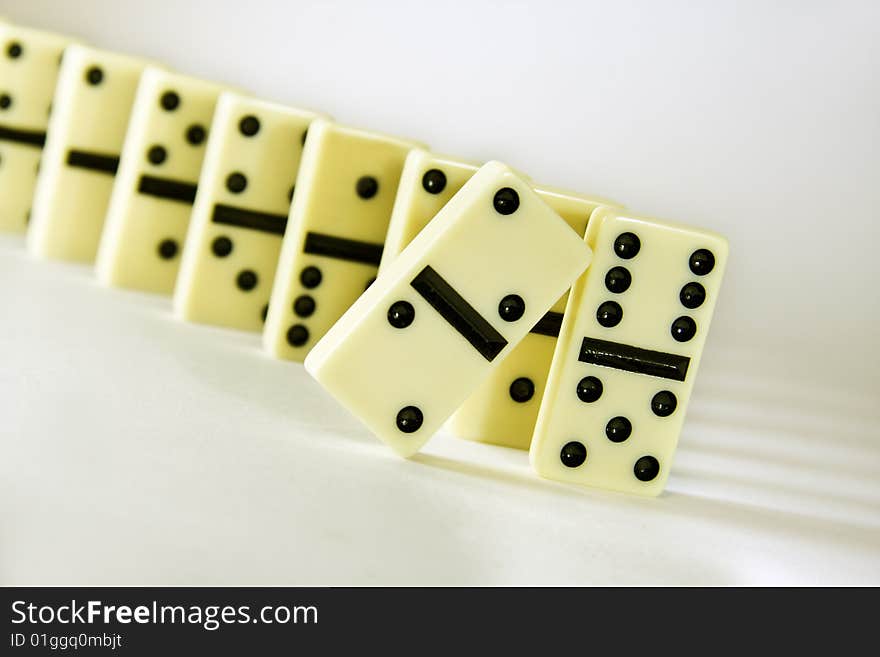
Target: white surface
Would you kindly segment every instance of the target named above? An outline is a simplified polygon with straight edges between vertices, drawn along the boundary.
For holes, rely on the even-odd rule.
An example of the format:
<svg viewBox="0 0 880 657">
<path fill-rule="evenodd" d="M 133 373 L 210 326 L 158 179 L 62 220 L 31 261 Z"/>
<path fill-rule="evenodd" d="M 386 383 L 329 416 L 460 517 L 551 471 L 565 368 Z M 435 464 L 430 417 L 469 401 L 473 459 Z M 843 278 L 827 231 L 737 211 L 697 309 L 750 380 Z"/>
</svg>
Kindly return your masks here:
<svg viewBox="0 0 880 657">
<path fill-rule="evenodd" d="M 0 242 L 2 436 L 0 466 L 0 583 L 197 584 L 733 583 L 880 583 L 880 494 L 876 483 L 880 454 L 876 439 L 877 397 L 858 390 L 827 390 L 806 380 L 799 389 L 753 376 L 751 354 L 708 352 L 666 495 L 654 500 L 566 487 L 533 477 L 526 453 L 438 436 L 414 462 L 398 459 L 337 406 L 297 364 L 270 360 L 259 349 L 259 337 L 175 322 L 168 300 L 98 287 L 86 268 L 32 261 L 13 241 Z"/>
<path fill-rule="evenodd" d="M 35 583 L 482 583 L 495 582 L 880 583 L 880 418 L 878 264 L 880 41 L 876 39 L 880 5 L 870 1 L 813 3 L 714 2 L 699 8 L 688 2 L 486 3 L 445 3 L 233 2 L 0 0 L 0 12 L 15 21 L 79 35 L 101 46 L 154 57 L 190 74 L 215 78 L 330 114 L 348 123 L 426 141 L 438 150 L 469 159 L 500 158 L 539 180 L 619 199 L 642 211 L 719 231 L 731 241 L 730 263 L 667 495 L 648 501 L 563 487 L 532 478 L 525 454 L 440 437 L 417 462 L 399 462 L 347 417 L 295 365 L 270 361 L 259 353 L 258 338 L 176 323 L 164 300 L 99 289 L 85 269 L 36 264 L 6 241 L 0 251 L 0 581 Z"/>
</svg>

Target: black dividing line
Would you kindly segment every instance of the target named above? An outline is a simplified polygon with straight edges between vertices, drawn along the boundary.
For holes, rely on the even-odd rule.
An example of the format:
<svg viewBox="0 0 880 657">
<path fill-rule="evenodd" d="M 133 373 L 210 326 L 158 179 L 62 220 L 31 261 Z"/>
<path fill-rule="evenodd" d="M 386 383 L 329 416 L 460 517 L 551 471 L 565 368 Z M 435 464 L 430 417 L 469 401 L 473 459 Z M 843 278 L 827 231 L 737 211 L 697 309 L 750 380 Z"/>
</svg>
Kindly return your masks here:
<svg viewBox="0 0 880 657">
<path fill-rule="evenodd" d="M 431 266 L 426 266 L 411 283 L 412 287 L 454 328 L 487 360 L 491 362 L 508 344 L 505 338 L 485 319 L 448 283 Z"/>
<path fill-rule="evenodd" d="M 380 262 L 384 245 L 331 236 L 321 233 L 309 232 L 306 236 L 304 249 L 305 253 L 358 262 L 378 266 Z"/>
<path fill-rule="evenodd" d="M 684 381 L 688 370 L 690 359 L 684 356 L 644 349 L 624 344 L 592 338 L 584 338 L 579 357 L 579 361 L 646 375 L 680 381 Z"/>
<path fill-rule="evenodd" d="M 69 166 L 88 169 L 93 171 L 115 175 L 119 164 L 119 156 L 104 155 L 85 151 L 73 150 L 69 150 L 67 157 L 67 163 Z"/>
<path fill-rule="evenodd" d="M 35 146 L 40 148 L 44 146 L 46 138 L 46 132 L 16 129 L 0 125 L 0 140 L 14 142 L 27 145 Z"/>
<path fill-rule="evenodd" d="M 284 236 L 288 216 L 265 213 L 221 204 L 216 204 L 214 208 L 211 221 L 215 223 L 235 226 L 248 229 Z"/>
<path fill-rule="evenodd" d="M 563 318 L 563 314 L 558 312 L 548 311 L 529 332 L 550 337 L 558 338 Z"/>
<path fill-rule="evenodd" d="M 189 204 L 193 204 L 197 190 L 197 185 L 168 179 L 142 175 L 139 181 L 138 188 L 138 192 L 149 195 L 169 200 L 179 201 Z"/>
</svg>

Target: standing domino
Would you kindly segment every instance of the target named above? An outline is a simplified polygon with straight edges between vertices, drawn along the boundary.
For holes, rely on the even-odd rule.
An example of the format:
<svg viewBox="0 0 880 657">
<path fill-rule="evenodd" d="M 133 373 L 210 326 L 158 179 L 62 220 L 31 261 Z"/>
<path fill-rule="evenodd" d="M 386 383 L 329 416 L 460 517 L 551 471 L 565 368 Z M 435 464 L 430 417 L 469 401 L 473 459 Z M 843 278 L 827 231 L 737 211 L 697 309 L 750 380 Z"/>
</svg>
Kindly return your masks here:
<svg viewBox="0 0 880 657">
<path fill-rule="evenodd" d="M 400 181 L 389 224 L 379 270 L 381 274 L 400 254 L 474 174 L 480 167 L 472 163 L 454 159 L 436 154 L 423 149 L 413 149 L 407 157 L 401 174 Z"/>
<path fill-rule="evenodd" d="M 492 372 L 450 419 L 449 429 L 460 437 L 528 450 L 540 406 L 567 297 L 567 291 L 530 332 Z M 477 170 L 476 166 L 420 150 L 413 150 L 407 158 L 388 232 L 380 272 L 387 268 L 393 260 Z M 617 206 L 614 202 L 572 193 L 543 186 L 533 186 L 537 195 L 565 220 L 578 235 L 584 235 L 589 217 L 595 208 L 602 206 Z"/>
<path fill-rule="evenodd" d="M 89 262 L 95 258 L 138 80 L 148 61 L 74 45 L 65 50 L 54 98 L 45 147 L 35 193 L 31 224 L 28 231 L 28 246 L 35 254 L 43 257 Z"/>
<path fill-rule="evenodd" d="M 497 161 L 485 164 L 315 346 L 305 362 L 306 369 L 345 406 L 396 452 L 406 457 L 414 454 L 531 328 L 589 264 L 591 252 L 582 239 L 534 193 L 529 185 Z"/>
<path fill-rule="evenodd" d="M 302 362 L 309 350 L 368 287 L 376 275 L 403 164 L 408 151 L 420 144 L 346 127 L 319 118 L 310 129 L 303 154 L 297 186 L 283 243 L 263 336 L 265 348 L 274 356 Z"/>
<path fill-rule="evenodd" d="M 25 232 L 28 222 L 42 150 L 45 140 L 53 94 L 63 51 L 70 42 L 68 37 L 0 23 L 0 132 L 0 231 Z"/>
<path fill-rule="evenodd" d="M 174 298 L 175 311 L 182 319 L 253 331 L 262 329 L 288 216 L 306 133 L 316 114 L 225 92 L 218 102 L 192 215 Z"/>
<path fill-rule="evenodd" d="M 727 241 L 718 234 L 602 209 L 592 217 L 586 239 L 596 255 L 592 266 L 572 290 L 530 450 L 531 463 L 539 474 L 552 479 L 647 495 L 658 495 L 664 488 L 696 375 L 727 258 Z"/>
<path fill-rule="evenodd" d="M 141 76 L 111 197 L 97 259 L 97 276 L 105 284 L 167 294 L 173 291 L 180 260 L 178 256 L 186 234 L 205 151 L 207 133 L 222 86 L 150 66 Z"/>
</svg>

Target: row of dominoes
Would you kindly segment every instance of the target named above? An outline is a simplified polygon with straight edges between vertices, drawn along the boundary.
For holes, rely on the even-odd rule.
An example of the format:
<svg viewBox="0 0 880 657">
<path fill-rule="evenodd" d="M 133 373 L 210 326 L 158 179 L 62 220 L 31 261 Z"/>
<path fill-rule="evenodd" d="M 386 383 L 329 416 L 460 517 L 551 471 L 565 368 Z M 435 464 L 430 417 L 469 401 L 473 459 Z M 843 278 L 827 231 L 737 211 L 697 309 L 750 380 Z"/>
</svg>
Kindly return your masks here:
<svg viewBox="0 0 880 657">
<path fill-rule="evenodd" d="M 174 309 L 181 319 L 262 333 L 265 348 L 276 357 L 301 362 L 324 387 L 400 455 L 413 455 L 445 422 L 460 437 L 529 450 L 536 472 L 553 479 L 651 495 L 664 489 L 727 259 L 727 241 L 714 233 L 636 216 L 611 201 L 539 185 L 495 161 L 481 166 L 437 155 L 413 142 L 343 126 L 315 113 L 275 104 L 138 59 L 93 49 L 60 36 L 6 24 L 0 26 L 0 228 L 27 232 L 28 248 L 37 256 L 93 263 L 102 283 L 173 296 Z"/>
</svg>

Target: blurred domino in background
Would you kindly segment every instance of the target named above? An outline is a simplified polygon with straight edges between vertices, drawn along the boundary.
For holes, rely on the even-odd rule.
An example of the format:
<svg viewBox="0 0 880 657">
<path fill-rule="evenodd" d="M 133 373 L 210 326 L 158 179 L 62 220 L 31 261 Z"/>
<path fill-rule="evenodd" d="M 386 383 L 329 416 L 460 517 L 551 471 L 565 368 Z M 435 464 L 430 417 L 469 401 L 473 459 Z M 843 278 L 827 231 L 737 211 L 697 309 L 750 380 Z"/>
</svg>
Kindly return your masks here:
<svg viewBox="0 0 880 657">
<path fill-rule="evenodd" d="M 189 222 L 203 160 L 208 132 L 218 97 L 224 86 L 152 67 L 144 72 L 139 83 L 109 206 L 96 264 L 98 278 L 105 284 L 165 294 L 172 294 L 180 262 L 180 255 Z"/>
<path fill-rule="evenodd" d="M 316 121 L 309 130 L 278 266 L 263 337 L 266 350 L 276 357 L 302 362 L 306 354 L 373 281 L 376 275 L 404 161 L 408 152 L 419 144 L 380 134 L 346 127 L 323 119 Z"/>
<path fill-rule="evenodd" d="M 64 49 L 71 41 L 70 37 L 17 26 L 0 21 L 0 231 L 24 232 L 28 224 L 42 151 L 45 142 L 54 91 Z"/>
<path fill-rule="evenodd" d="M 176 315 L 185 320 L 252 331 L 262 331 L 295 185 L 303 146 L 309 126 L 318 114 L 227 92 L 221 95 L 215 115 L 183 254 L 174 300 Z"/>
<path fill-rule="evenodd" d="M 65 51 L 54 97 L 52 112 L 35 193 L 30 227 L 28 231 L 28 246 L 33 253 L 41 257 L 92 263 L 96 255 L 137 85 L 142 72 L 150 63 L 146 60 L 72 44 Z"/>
</svg>

